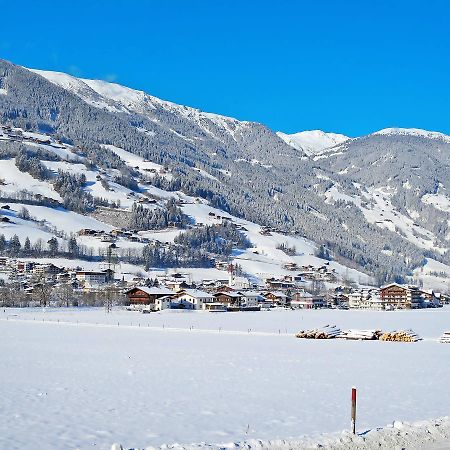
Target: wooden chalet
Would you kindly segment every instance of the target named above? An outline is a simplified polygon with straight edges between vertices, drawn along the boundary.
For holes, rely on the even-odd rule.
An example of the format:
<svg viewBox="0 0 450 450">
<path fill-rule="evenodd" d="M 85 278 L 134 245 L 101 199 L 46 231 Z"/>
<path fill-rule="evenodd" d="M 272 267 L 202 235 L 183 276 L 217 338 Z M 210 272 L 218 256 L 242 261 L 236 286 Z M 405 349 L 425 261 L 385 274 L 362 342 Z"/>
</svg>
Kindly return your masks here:
<svg viewBox="0 0 450 450">
<path fill-rule="evenodd" d="M 230 306 L 240 306 L 242 301 L 242 294 L 237 292 L 231 291 L 221 291 L 213 294 L 214 297 L 216 302 Z"/>
<path fill-rule="evenodd" d="M 166 288 L 162 287 L 155 287 L 137 286 L 125 292 L 128 298 L 130 305 L 156 305 L 156 300 L 160 298 L 174 295 L 174 292 Z"/>
</svg>

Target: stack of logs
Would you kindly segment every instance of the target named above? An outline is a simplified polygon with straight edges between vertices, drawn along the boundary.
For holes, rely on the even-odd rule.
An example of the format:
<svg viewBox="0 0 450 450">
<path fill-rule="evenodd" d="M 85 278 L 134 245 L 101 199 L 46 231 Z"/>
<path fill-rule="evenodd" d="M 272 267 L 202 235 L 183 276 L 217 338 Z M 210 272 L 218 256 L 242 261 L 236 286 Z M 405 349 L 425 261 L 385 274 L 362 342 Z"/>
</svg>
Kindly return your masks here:
<svg viewBox="0 0 450 450">
<path fill-rule="evenodd" d="M 395 331 L 389 332 L 385 332 L 381 335 L 380 340 L 384 341 L 407 342 L 416 342 L 420 340 L 419 336 L 412 330 L 410 329 L 408 330 Z"/>
<path fill-rule="evenodd" d="M 335 338 L 341 334 L 341 330 L 334 325 L 326 325 L 325 327 L 308 330 L 303 330 L 296 334 L 296 338 L 317 339 L 330 339 Z"/>
<path fill-rule="evenodd" d="M 352 340 L 378 340 L 382 334 L 383 334 L 381 330 L 346 330 L 341 333 L 338 337 L 343 339 Z"/>
<path fill-rule="evenodd" d="M 444 332 L 440 339 L 440 342 L 443 343 L 450 343 L 450 331 L 448 332 Z"/>
</svg>

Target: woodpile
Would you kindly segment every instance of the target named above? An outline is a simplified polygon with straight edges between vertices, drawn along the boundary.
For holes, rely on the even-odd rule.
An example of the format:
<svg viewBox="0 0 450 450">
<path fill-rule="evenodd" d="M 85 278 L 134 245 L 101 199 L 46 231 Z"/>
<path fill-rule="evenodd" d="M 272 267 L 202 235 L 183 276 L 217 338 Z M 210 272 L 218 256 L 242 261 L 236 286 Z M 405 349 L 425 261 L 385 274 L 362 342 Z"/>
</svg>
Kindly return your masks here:
<svg viewBox="0 0 450 450">
<path fill-rule="evenodd" d="M 446 332 L 444 332 L 440 339 L 440 342 L 443 343 L 450 343 L 450 331 Z"/>
<path fill-rule="evenodd" d="M 296 338 L 317 339 L 330 339 L 338 337 L 341 333 L 341 330 L 334 325 L 326 325 L 325 327 L 308 330 L 303 330 L 296 334 Z"/>
<path fill-rule="evenodd" d="M 350 340 L 378 340 L 382 334 L 383 334 L 381 330 L 356 330 L 352 329 L 348 330 L 342 332 L 338 337 L 339 338 Z"/>
<path fill-rule="evenodd" d="M 384 332 L 379 339 L 382 341 L 405 342 L 416 342 L 420 340 L 420 338 L 413 330 L 409 329 L 410 330 L 404 330 L 388 332 Z"/>
</svg>

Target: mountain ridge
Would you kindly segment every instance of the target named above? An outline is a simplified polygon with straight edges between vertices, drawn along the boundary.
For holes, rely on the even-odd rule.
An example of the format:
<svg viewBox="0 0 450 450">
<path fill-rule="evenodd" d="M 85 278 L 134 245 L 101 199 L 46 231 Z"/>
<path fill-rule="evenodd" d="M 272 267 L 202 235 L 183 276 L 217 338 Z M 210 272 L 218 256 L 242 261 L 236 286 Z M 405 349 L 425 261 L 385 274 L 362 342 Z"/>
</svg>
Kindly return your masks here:
<svg viewBox="0 0 450 450">
<path fill-rule="evenodd" d="M 114 166 L 120 171 L 124 163 L 106 146 L 114 146 L 171 169 L 171 179 L 156 175 L 152 182 L 156 188 L 183 191 L 190 195 L 202 197 L 215 206 L 235 215 L 260 224 L 303 236 L 325 246 L 344 262 L 386 279 L 408 277 L 430 257 L 449 264 L 446 213 L 435 206 L 447 202 L 447 185 L 444 174 L 450 164 L 448 160 L 449 144 L 435 134 L 403 132 L 377 133 L 341 141 L 329 151 L 320 150 L 316 155 L 309 156 L 303 151 L 291 146 L 263 124 L 241 121 L 158 100 L 138 94 L 138 106 L 123 101 L 120 87 L 116 93 L 105 95 L 110 86 L 107 82 L 88 82 L 77 86 L 83 89 L 77 94 L 50 81 L 31 71 L 0 60 L 0 87 L 8 93 L 0 96 L 0 110 L 3 122 L 28 129 L 46 130 L 59 139 L 83 147 L 95 164 Z M 393 217 L 385 220 L 383 209 L 377 202 L 381 195 L 388 204 Z M 422 167 L 434 175 L 424 178 L 415 166 Z M 439 182 L 443 187 L 437 194 Z M 400 174 L 392 172 L 394 166 Z"/>
</svg>

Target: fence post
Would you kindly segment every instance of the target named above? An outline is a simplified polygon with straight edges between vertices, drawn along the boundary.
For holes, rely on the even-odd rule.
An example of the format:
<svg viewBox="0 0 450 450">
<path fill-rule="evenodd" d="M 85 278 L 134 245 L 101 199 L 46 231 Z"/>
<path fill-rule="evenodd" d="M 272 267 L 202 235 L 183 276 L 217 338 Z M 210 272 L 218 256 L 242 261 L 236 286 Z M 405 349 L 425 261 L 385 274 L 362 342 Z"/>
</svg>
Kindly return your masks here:
<svg viewBox="0 0 450 450">
<path fill-rule="evenodd" d="M 356 435 L 356 404 L 357 392 L 356 387 L 352 387 L 351 404 L 351 415 L 352 429 L 352 433 Z"/>
</svg>

